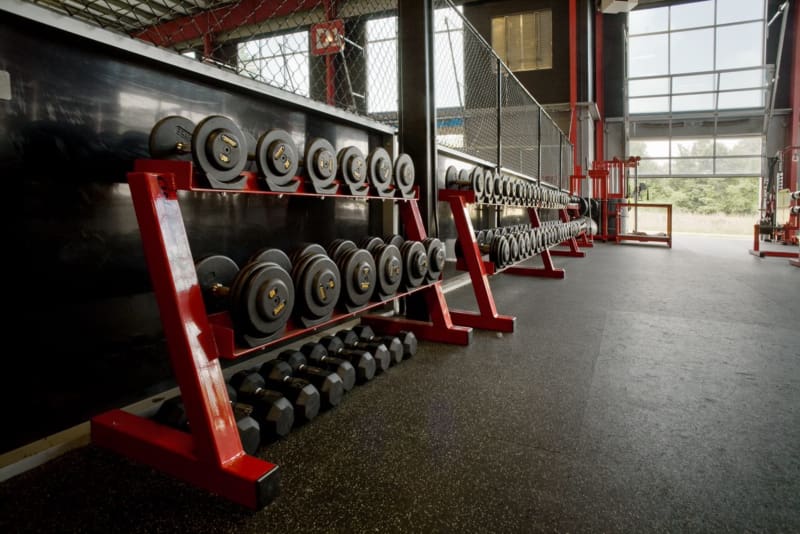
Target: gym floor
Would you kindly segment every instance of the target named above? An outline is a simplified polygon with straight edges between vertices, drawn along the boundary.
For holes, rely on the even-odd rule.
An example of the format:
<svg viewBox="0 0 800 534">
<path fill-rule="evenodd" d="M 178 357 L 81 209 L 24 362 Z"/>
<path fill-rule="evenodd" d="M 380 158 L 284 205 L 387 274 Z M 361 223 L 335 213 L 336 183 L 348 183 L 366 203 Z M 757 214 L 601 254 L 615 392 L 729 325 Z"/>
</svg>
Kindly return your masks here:
<svg viewBox="0 0 800 534">
<path fill-rule="evenodd" d="M 800 271 L 783 259 L 759 259 L 747 254 L 748 241 L 678 236 L 671 251 L 662 246 L 598 244 L 585 259 L 555 258 L 568 272 L 564 281 L 498 275 L 491 280 L 500 313 L 517 315 L 517 332 L 504 335 L 477 330 L 470 348 L 421 343 L 417 356 L 347 395 L 342 405 L 281 441 L 262 449 L 261 456 L 283 467 L 282 495 L 264 511 L 251 512 L 98 448 L 87 446 L 0 485 L 0 532 L 359 532 L 710 531 L 800 531 Z M 474 302 L 468 285 L 447 295 L 452 307 L 471 306 Z"/>
</svg>

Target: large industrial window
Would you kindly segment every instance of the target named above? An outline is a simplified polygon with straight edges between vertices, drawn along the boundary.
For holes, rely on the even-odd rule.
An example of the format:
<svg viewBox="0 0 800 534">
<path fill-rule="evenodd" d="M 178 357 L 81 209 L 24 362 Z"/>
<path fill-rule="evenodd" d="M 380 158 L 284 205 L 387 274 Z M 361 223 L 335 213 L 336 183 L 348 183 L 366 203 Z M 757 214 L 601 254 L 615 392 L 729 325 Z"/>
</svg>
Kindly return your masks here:
<svg viewBox="0 0 800 534">
<path fill-rule="evenodd" d="M 526 71 L 552 68 L 552 17 L 551 10 L 547 9 L 493 18 L 491 33 L 492 46 L 503 61 L 513 71 Z"/>
<path fill-rule="evenodd" d="M 369 114 L 396 113 L 398 108 L 397 35 L 397 16 L 367 20 L 366 28 L 366 40 L 365 49 L 367 68 L 367 110 Z M 458 107 L 463 106 L 464 90 L 464 44 L 463 21 L 461 17 L 452 15 L 449 9 L 436 9 L 434 13 L 434 59 L 436 72 L 435 99 L 437 108 Z M 457 10 L 461 11 L 462 7 L 458 5 Z"/>
<path fill-rule="evenodd" d="M 307 97 L 310 93 L 308 35 L 308 31 L 303 31 L 247 41 L 238 44 L 239 71 L 254 79 L 284 90 Z"/>
<path fill-rule="evenodd" d="M 665 7 L 633 10 L 629 15 L 628 62 L 628 109 L 630 114 L 648 114 L 754 108 L 764 108 L 766 83 L 769 77 L 764 60 L 765 5 L 763 0 L 704 0 Z"/>
<path fill-rule="evenodd" d="M 639 168 L 639 176 L 669 177 L 734 176 L 759 176 L 761 171 L 762 138 L 758 136 L 740 136 L 734 137 L 719 136 L 715 137 L 684 138 L 680 137 L 649 139 L 630 139 L 630 153 L 641 157 Z"/>
</svg>

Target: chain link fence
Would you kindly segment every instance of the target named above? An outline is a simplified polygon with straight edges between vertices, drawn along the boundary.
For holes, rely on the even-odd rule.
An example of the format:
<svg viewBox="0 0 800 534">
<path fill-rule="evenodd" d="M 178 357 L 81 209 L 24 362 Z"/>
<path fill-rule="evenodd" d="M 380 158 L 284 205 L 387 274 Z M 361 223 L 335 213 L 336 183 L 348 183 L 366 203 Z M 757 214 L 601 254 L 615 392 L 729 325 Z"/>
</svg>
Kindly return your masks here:
<svg viewBox="0 0 800 534">
<path fill-rule="evenodd" d="M 435 28 L 436 32 L 434 81 L 437 117 L 436 139 L 439 145 L 487 160 L 508 169 L 558 185 L 568 186 L 568 177 L 572 172 L 572 148 L 566 136 L 499 58 L 489 44 L 465 18 L 460 7 L 456 6 L 449 0 L 435 0 Z M 501 149 L 498 159 L 498 145 Z"/>
<path fill-rule="evenodd" d="M 33 3 L 56 10 L 94 25 L 132 37 L 241 75 L 280 89 L 362 115 L 377 116 L 391 110 L 395 117 L 398 103 L 397 80 L 397 0 L 118 0 L 28 0 Z"/>
</svg>

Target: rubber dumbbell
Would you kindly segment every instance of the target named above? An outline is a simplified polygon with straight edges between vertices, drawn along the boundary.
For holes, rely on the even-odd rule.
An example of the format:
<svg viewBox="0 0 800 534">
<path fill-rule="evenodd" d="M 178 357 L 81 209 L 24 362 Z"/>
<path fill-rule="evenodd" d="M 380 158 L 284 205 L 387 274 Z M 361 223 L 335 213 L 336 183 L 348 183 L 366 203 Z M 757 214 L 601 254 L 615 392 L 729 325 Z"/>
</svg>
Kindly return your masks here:
<svg viewBox="0 0 800 534">
<path fill-rule="evenodd" d="M 369 351 L 347 348 L 341 339 L 335 336 L 325 336 L 319 340 L 319 344 L 323 346 L 327 351 L 329 356 L 343 359 L 350 362 L 356 370 L 357 383 L 364 383 L 374 378 L 378 365 L 374 357 Z"/>
<path fill-rule="evenodd" d="M 317 366 L 335 372 L 341 378 L 343 387 L 345 391 L 349 391 L 353 389 L 356 379 L 356 370 L 350 362 L 344 359 L 328 355 L 328 352 L 322 344 L 310 342 L 303 345 L 299 350 L 307 360 Z"/>
<path fill-rule="evenodd" d="M 300 351 L 292 350 L 285 350 L 278 355 L 277 359 L 289 365 L 289 371 L 287 376 L 294 376 L 306 380 L 317 388 L 320 393 L 323 403 L 327 408 L 338 406 L 341 402 L 344 391 L 342 380 L 337 373 L 319 367 L 308 365 L 306 358 Z M 268 361 L 264 366 L 270 366 L 272 372 L 279 368 L 285 374 L 285 368 L 276 364 L 271 366 Z"/>
<path fill-rule="evenodd" d="M 321 397 L 317 388 L 307 381 L 299 378 L 291 377 L 291 368 L 285 362 L 277 361 L 270 361 L 260 367 L 258 372 L 265 381 L 265 386 L 269 389 L 273 389 L 283 394 L 293 404 L 295 415 L 295 423 L 313 420 L 318 414 L 321 403 Z"/>
<path fill-rule="evenodd" d="M 261 430 L 258 422 L 250 415 L 253 407 L 234 402 L 232 406 L 242 447 L 246 453 L 252 455 L 257 452 L 261 444 Z M 163 402 L 153 419 L 162 424 L 186 432 L 191 432 L 190 425 L 186 413 L 185 406 L 181 397 L 174 397 Z"/>
<path fill-rule="evenodd" d="M 264 437 L 275 435 L 283 437 L 289 434 L 295 419 L 293 406 L 281 393 L 266 388 L 265 380 L 257 373 L 250 371 L 240 371 L 232 376 L 229 385 L 235 392 L 238 398 L 253 406 L 256 419 L 258 420 Z"/>
<path fill-rule="evenodd" d="M 369 341 L 380 341 L 388 345 L 386 341 L 397 340 L 401 343 L 402 349 L 403 359 L 408 359 L 412 357 L 416 354 L 418 343 L 417 337 L 413 332 L 407 331 L 399 331 L 396 336 L 388 335 L 377 335 L 369 325 L 358 325 L 352 329 L 362 340 Z"/>
<path fill-rule="evenodd" d="M 336 333 L 336 337 L 340 338 L 346 347 L 369 351 L 374 357 L 378 365 L 377 371 L 386 371 L 392 362 L 396 360 L 396 354 L 393 354 L 384 343 L 364 341 L 360 340 L 359 336 L 351 330 L 341 330 Z M 402 347 L 394 346 L 394 351 L 400 350 L 400 359 L 402 359 Z"/>
<path fill-rule="evenodd" d="M 371 328 L 365 325 L 360 325 L 355 327 L 350 331 L 342 331 L 343 335 L 348 336 L 342 338 L 346 345 L 350 345 L 353 338 L 346 332 L 352 332 L 358 338 L 358 342 L 363 342 L 375 344 L 383 344 L 388 349 L 391 356 L 391 364 L 397 364 L 402 362 L 404 355 L 402 343 L 399 338 L 391 336 L 386 336 L 377 338 Z"/>
</svg>

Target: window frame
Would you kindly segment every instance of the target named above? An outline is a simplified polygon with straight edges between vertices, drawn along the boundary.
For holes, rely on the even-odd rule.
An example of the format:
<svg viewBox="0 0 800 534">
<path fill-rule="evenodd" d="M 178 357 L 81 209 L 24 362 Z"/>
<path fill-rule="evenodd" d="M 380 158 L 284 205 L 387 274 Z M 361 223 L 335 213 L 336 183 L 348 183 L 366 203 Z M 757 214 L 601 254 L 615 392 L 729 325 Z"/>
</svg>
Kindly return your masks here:
<svg viewBox="0 0 800 534">
<path fill-rule="evenodd" d="M 511 72 L 533 72 L 553 69 L 553 20 L 551 7 L 539 9 L 522 11 L 500 15 L 490 18 L 490 43 L 492 48 L 500 59 L 507 65 Z M 548 56 L 544 62 L 546 66 L 538 66 L 540 62 L 537 58 L 541 55 L 540 44 L 541 40 L 537 38 L 533 40 L 536 45 L 533 59 L 537 66 L 530 67 L 514 66 L 509 62 L 508 53 L 508 19 L 514 17 L 522 17 L 525 15 L 534 15 L 535 21 L 540 13 L 547 13 L 549 17 L 550 29 L 549 35 L 550 39 L 548 50 Z M 503 35 L 504 45 L 502 50 L 496 46 L 495 34 L 494 30 L 495 26 L 495 20 L 504 19 L 503 30 Z M 524 58 L 520 60 L 520 64 L 524 64 Z"/>
</svg>

